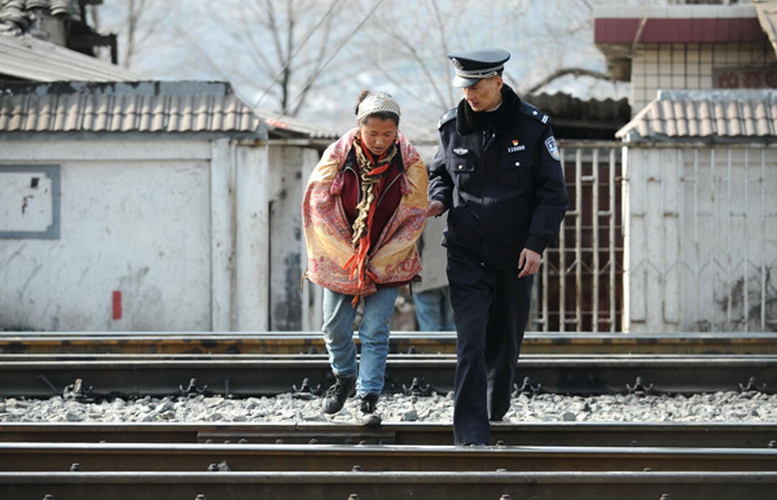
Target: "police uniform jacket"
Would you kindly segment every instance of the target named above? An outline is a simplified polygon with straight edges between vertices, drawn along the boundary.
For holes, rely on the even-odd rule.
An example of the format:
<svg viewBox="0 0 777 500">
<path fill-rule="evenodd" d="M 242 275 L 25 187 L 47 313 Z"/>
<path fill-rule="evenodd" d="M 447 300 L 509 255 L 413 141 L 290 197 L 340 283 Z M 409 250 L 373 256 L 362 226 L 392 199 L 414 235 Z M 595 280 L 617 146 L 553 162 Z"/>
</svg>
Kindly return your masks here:
<svg viewBox="0 0 777 500">
<path fill-rule="evenodd" d="M 465 100 L 442 117 L 439 123 L 440 145 L 437 153 L 430 165 L 430 199 L 441 201 L 449 211 L 443 244 L 450 249 L 457 249 L 485 263 L 500 267 L 514 267 L 523 248 L 528 248 L 539 253 L 556 242 L 560 224 L 568 206 L 568 198 L 556 143 L 547 116 L 519 98 L 507 84 L 502 87 L 503 102 L 496 111 L 475 113 Z"/>
</svg>

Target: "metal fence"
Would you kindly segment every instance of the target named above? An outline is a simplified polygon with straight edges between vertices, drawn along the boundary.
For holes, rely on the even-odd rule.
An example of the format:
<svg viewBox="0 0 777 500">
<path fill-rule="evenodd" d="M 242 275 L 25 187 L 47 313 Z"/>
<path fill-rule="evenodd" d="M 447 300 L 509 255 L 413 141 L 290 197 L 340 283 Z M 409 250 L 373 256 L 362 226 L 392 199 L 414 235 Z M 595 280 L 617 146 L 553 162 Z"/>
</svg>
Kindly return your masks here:
<svg viewBox="0 0 777 500">
<path fill-rule="evenodd" d="M 559 144 L 571 205 L 561 228 L 558 247 L 548 248 L 539 278 L 535 282 L 535 297 L 529 330 L 548 331 L 670 332 L 675 331 L 776 331 L 777 325 L 777 228 L 777 147 L 754 144 L 657 144 L 623 148 L 619 142 L 566 141 Z"/>
<path fill-rule="evenodd" d="M 547 249 L 539 278 L 535 280 L 535 298 L 530 328 L 539 331 L 620 331 L 623 308 L 623 238 L 621 222 L 621 142 L 560 141 L 560 152 L 570 199 L 570 206 L 561 227 L 558 246 Z"/>
</svg>

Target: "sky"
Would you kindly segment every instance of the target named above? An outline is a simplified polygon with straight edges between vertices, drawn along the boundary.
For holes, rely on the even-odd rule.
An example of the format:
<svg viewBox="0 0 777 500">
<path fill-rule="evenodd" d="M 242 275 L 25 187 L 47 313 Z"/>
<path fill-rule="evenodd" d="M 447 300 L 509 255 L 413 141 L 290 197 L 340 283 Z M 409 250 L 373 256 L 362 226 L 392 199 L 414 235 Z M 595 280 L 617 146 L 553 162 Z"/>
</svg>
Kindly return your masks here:
<svg viewBox="0 0 777 500">
<path fill-rule="evenodd" d="M 276 44 L 267 20 L 272 17 L 285 27 L 287 6 L 301 9 L 294 17 L 297 35 L 292 59 L 293 77 L 289 101 L 303 104 L 295 117 L 341 131 L 354 126 L 353 103 L 362 89 L 391 92 L 403 108 L 402 130 L 411 138 L 428 139 L 434 137 L 437 119 L 460 99 L 460 91 L 449 85 L 454 71 L 446 55 L 453 51 L 474 48 L 503 47 L 513 54 L 505 69 L 505 80 L 521 94 L 556 69 L 575 67 L 606 73 L 604 57 L 593 44 L 592 6 L 612 4 L 614 0 L 507 0 L 489 3 L 473 0 L 270 0 L 276 10 L 269 13 L 263 0 L 146 0 L 135 37 L 129 68 L 152 79 L 175 80 L 228 80 L 241 98 L 249 104 L 272 112 L 280 109 L 279 81 L 283 76 L 284 63 L 278 56 L 286 41 Z M 590 78 L 565 77 L 540 90 L 547 93 L 563 92 L 584 98 L 626 98 L 629 86 Z M 128 43 L 127 0 L 106 0 L 99 8 L 98 30 L 119 34 L 120 63 L 125 64 Z M 625 0 L 616 4 L 665 4 L 661 1 Z M 302 97 L 306 77 L 315 76 L 310 90 Z"/>
</svg>

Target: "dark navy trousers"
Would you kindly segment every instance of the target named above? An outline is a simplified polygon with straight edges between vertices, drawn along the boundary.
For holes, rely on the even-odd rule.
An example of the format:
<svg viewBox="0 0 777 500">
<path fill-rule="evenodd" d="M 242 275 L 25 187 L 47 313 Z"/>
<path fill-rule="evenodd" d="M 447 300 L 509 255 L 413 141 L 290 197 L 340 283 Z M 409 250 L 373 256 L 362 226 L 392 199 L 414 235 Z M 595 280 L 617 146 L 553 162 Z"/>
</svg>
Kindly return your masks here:
<svg viewBox="0 0 777 500">
<path fill-rule="evenodd" d="M 518 278 L 517 265 L 506 267 L 495 267 L 449 247 L 447 269 L 457 334 L 457 359 L 454 388 L 454 439 L 456 446 L 479 442 L 490 444 L 490 421 L 500 421 L 509 409 L 516 366 L 529 314 L 533 276 Z"/>
</svg>

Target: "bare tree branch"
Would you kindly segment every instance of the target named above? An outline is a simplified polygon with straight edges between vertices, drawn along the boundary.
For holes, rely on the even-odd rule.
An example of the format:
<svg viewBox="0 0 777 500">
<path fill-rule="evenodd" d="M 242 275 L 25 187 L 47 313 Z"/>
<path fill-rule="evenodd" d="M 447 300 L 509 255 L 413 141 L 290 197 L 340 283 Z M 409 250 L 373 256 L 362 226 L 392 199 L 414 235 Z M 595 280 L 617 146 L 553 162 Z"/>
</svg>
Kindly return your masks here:
<svg viewBox="0 0 777 500">
<path fill-rule="evenodd" d="M 551 73 L 538 83 L 525 90 L 523 93 L 533 93 L 557 79 L 570 74 L 576 77 L 585 76 L 589 76 L 606 81 L 611 81 L 614 79 L 608 74 L 583 68 L 560 68 Z"/>
<path fill-rule="evenodd" d="M 417 100 L 429 101 L 430 92 L 435 97 L 433 105 L 441 112 L 447 110 L 454 101 L 454 90 L 450 85 L 451 67 L 447 62 L 447 55 L 450 51 L 447 31 L 448 21 L 457 19 L 457 16 L 466 16 L 467 8 L 466 3 L 448 4 L 450 11 L 445 13 L 441 10 L 438 0 L 429 0 L 425 6 L 429 9 L 433 22 L 424 22 L 422 17 L 418 23 L 429 29 L 423 36 L 424 43 L 419 43 L 419 34 L 416 30 L 410 29 L 404 31 L 400 29 L 405 23 L 403 19 L 407 15 L 403 12 L 397 12 L 398 19 L 393 19 L 384 14 L 374 25 L 373 30 L 365 34 L 374 45 L 384 47 L 397 52 L 394 59 L 401 59 L 400 54 L 407 55 L 414 63 L 421 73 L 423 82 L 419 85 L 419 78 L 410 81 L 394 78 L 391 74 L 393 68 L 378 64 L 373 68 Z M 441 64 L 446 77 L 441 77 L 440 72 L 432 66 L 437 63 Z M 435 33 L 439 40 L 435 40 Z"/>
<path fill-rule="evenodd" d="M 147 2 L 147 0 L 126 0 L 126 37 L 124 55 L 122 64 L 129 69 L 132 65 L 135 54 L 140 50 L 142 45 L 158 30 L 160 25 L 168 20 L 170 14 L 180 2 L 182 0 L 174 0 L 170 2 L 166 2 L 165 8 L 162 12 L 156 11 Z"/>
<path fill-rule="evenodd" d="M 378 84 L 409 102 L 408 122 L 403 120 L 405 130 L 415 126 L 418 134 L 434 133 L 434 115 L 456 104 L 458 90 L 450 84 L 453 68 L 446 56 L 453 50 L 499 46 L 509 50 L 514 56 L 504 75 L 511 81 L 525 83 L 531 93 L 566 75 L 587 76 L 610 81 L 606 74 L 586 68 L 603 68 L 603 58 L 591 41 L 592 7 L 611 0 L 507 0 L 485 3 L 480 0 L 246 0 L 221 0 L 217 2 L 175 3 L 143 0 L 114 0 L 112 12 L 120 12 L 122 36 L 129 37 L 126 60 L 134 66 L 139 63 L 167 76 L 194 74 L 227 79 L 254 104 L 287 114 L 311 119 L 340 120 L 331 113 L 340 108 L 343 94 Z M 155 52 L 140 50 L 146 33 L 154 44 Z M 582 88 L 582 82 L 569 83 L 570 93 Z M 641 0 L 624 0 L 629 5 Z"/>
<path fill-rule="evenodd" d="M 437 28 L 439 32 L 439 36 L 443 53 L 447 55 L 450 52 L 448 44 L 448 37 L 446 32 L 447 24 L 444 17 L 442 15 L 437 0 L 431 0 L 432 7 Z M 450 70 L 450 66 L 446 66 L 447 69 L 446 74 L 447 75 L 445 88 L 447 89 L 448 97 L 448 103 L 454 102 L 453 89 L 447 82 L 450 78 L 451 73 Z M 439 92 L 437 88 L 438 83 L 434 83 L 435 91 L 439 96 Z M 441 108 L 445 109 L 445 102 L 443 100 Z"/>
<path fill-rule="evenodd" d="M 363 26 L 370 18 L 385 0 L 377 0 L 373 7 L 348 36 L 341 41 L 328 55 L 328 59 L 320 65 L 320 72 L 323 72 L 326 67 L 330 64 L 340 51 Z M 312 84 L 303 88 L 295 99 L 297 101 L 305 98 L 308 93 L 312 88 Z"/>
</svg>

